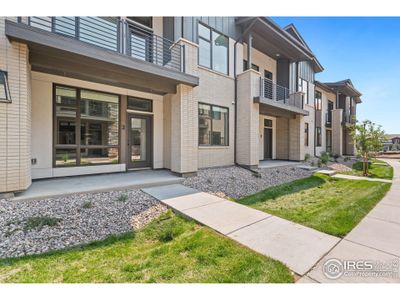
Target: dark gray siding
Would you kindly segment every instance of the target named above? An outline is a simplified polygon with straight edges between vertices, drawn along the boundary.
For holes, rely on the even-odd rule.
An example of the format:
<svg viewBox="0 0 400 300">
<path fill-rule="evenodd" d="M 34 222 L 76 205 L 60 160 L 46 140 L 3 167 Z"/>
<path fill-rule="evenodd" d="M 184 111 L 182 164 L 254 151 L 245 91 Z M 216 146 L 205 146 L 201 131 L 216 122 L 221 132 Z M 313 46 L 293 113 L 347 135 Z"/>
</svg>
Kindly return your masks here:
<svg viewBox="0 0 400 300">
<path fill-rule="evenodd" d="M 285 87 L 289 88 L 289 77 L 290 79 L 289 72 L 289 60 L 287 59 L 278 59 L 277 62 L 277 76 L 276 80 L 277 84 Z"/>
<path fill-rule="evenodd" d="M 297 78 L 299 77 L 304 79 L 312 83 L 313 83 L 315 79 L 314 72 L 312 68 L 311 63 L 307 61 L 302 61 L 297 64 L 295 63 L 291 63 L 290 66 L 290 73 L 289 88 L 294 91 L 297 90 Z"/>
<path fill-rule="evenodd" d="M 217 16 L 209 17 L 202 16 L 200 17 L 175 17 L 175 39 L 182 37 L 190 41 L 197 43 L 197 25 L 199 21 L 219 31 L 235 40 L 240 37 L 240 29 L 235 23 L 235 17 L 221 17 Z"/>
</svg>

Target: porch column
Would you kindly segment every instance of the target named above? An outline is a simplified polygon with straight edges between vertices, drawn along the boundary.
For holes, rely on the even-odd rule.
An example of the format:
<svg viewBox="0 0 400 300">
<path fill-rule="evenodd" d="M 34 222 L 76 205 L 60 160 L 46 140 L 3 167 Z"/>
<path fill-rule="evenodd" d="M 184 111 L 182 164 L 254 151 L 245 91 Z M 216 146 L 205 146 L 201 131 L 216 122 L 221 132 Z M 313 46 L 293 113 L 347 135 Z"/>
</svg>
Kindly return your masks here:
<svg viewBox="0 0 400 300">
<path fill-rule="evenodd" d="M 343 109 L 335 109 L 333 110 L 332 111 L 332 154 L 343 155 L 343 132 L 342 123 Z"/>
<path fill-rule="evenodd" d="M 239 164 L 249 168 L 257 168 L 259 163 L 259 104 L 254 102 L 254 97 L 260 96 L 260 73 L 250 68 L 237 76 L 237 106 L 238 116 L 237 120 L 236 161 Z"/>
<path fill-rule="evenodd" d="M 304 117 L 301 115 L 297 115 L 289 120 L 289 160 L 300 161 L 304 160 L 305 155 L 304 144 Z"/>
<path fill-rule="evenodd" d="M 247 57 L 248 65 L 247 63 L 248 69 L 250 69 L 252 68 L 252 42 L 253 38 L 251 34 L 251 32 L 248 36 L 248 42 L 247 53 Z"/>
<path fill-rule="evenodd" d="M 164 130 L 165 140 L 170 139 L 164 143 L 165 154 L 169 156 L 165 159 L 165 166 L 170 168 L 174 172 L 181 174 L 183 176 L 188 176 L 197 172 L 198 166 L 198 102 L 196 88 L 182 84 L 178 84 L 176 94 L 172 94 L 165 97 L 164 110 L 166 127 Z M 186 73 L 197 76 L 198 70 L 197 64 L 198 50 L 198 46 L 186 40 L 182 39 L 177 42 L 183 46 L 184 56 L 183 64 L 185 64 L 184 68 Z"/>
<path fill-rule="evenodd" d="M 0 16 L 0 69 L 8 73 L 8 79 L 12 103 L 0 102 L 0 193 L 26 190 L 31 184 L 31 90 L 30 70 L 28 48 L 25 44 L 14 42 L 10 43 L 5 34 L 5 18 Z"/>
</svg>

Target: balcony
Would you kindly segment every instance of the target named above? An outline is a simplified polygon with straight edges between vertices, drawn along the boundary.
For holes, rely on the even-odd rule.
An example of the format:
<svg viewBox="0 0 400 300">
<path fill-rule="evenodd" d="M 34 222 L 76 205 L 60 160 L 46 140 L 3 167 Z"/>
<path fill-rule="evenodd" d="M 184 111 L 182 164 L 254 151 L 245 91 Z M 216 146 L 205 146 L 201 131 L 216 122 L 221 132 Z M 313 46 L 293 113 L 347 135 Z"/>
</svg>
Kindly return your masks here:
<svg viewBox="0 0 400 300">
<path fill-rule="evenodd" d="M 345 125 L 350 125 L 354 124 L 356 119 L 355 115 L 354 115 L 349 112 L 345 112 L 347 111 L 343 110 L 342 115 L 342 124 Z"/>
<path fill-rule="evenodd" d="M 20 17 L 17 22 L 6 20 L 6 34 L 10 40 L 26 43 L 30 50 L 30 62 L 32 66 L 32 70 L 67 76 L 141 90 L 161 94 L 174 93 L 176 89 L 176 84 L 182 83 L 193 86 L 198 85 L 198 78 L 185 73 L 185 50 L 184 46 L 154 34 L 151 30 L 125 19 L 114 17 Z"/>
<path fill-rule="evenodd" d="M 279 111 L 283 112 L 284 111 L 298 114 L 307 115 L 309 114 L 308 111 L 304 110 L 304 104 L 303 93 L 299 92 L 294 92 L 285 87 L 279 85 L 275 83 L 270 79 L 260 77 L 260 97 L 255 99 L 255 102 L 268 105 L 272 108 L 273 107 L 276 115 L 280 115 Z"/>
</svg>

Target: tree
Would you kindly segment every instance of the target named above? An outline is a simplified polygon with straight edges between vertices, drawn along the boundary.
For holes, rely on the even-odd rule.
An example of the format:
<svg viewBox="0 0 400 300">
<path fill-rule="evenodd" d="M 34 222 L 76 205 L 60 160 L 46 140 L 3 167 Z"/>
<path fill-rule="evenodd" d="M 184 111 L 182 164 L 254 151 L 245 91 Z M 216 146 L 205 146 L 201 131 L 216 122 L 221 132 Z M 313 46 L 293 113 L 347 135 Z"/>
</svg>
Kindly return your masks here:
<svg viewBox="0 0 400 300">
<path fill-rule="evenodd" d="M 363 176 L 368 176 L 368 161 L 371 156 L 382 148 L 382 144 L 385 140 L 385 133 L 381 126 L 374 123 L 368 120 L 362 122 L 356 121 L 351 127 L 351 135 L 356 146 L 357 151 L 361 156 L 363 160 Z"/>
</svg>

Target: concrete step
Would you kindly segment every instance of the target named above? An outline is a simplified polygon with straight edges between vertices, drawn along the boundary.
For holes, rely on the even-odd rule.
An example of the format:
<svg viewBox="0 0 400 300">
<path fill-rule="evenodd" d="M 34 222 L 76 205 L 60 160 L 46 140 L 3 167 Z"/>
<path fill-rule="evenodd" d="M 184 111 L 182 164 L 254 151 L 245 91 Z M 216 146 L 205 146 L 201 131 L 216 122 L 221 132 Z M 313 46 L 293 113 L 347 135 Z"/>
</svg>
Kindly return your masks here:
<svg viewBox="0 0 400 300">
<path fill-rule="evenodd" d="M 334 170 L 318 170 L 320 171 L 316 172 L 317 173 L 323 174 L 328 176 L 332 176 L 336 175 L 337 172 Z"/>
</svg>

